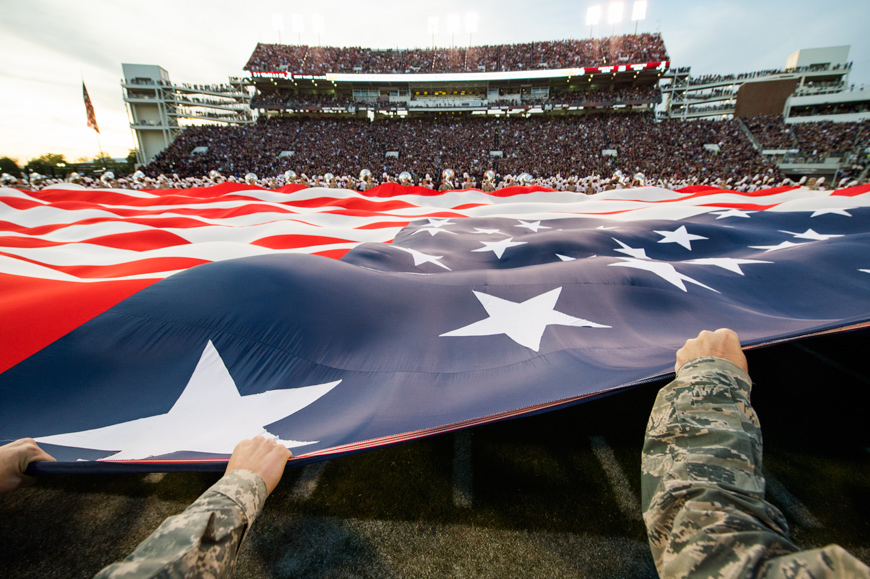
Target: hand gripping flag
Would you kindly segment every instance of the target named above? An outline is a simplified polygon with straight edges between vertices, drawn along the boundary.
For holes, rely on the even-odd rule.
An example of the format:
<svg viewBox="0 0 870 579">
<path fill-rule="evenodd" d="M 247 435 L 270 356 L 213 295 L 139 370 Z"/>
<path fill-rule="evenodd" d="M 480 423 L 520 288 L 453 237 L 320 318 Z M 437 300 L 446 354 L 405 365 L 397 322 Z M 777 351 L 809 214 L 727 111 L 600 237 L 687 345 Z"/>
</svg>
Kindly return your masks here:
<svg viewBox="0 0 870 579">
<path fill-rule="evenodd" d="M 84 82 L 83 83 L 83 95 L 84 103 L 86 108 L 87 120 L 87 124 L 89 128 L 93 128 L 98 134 L 100 133 L 95 116 L 95 111 Z"/>
<path fill-rule="evenodd" d="M 473 190 L 439 193 L 389 184 L 365 193 L 291 186 L 278 191 L 228 184 L 203 189 L 154 191 L 88 190 L 68 186 L 40 191 L 0 190 L 0 317 L 3 321 L 0 384 L 0 442 L 32 436 L 60 461 L 37 466 L 42 472 L 134 470 L 221 470 L 237 441 L 262 433 L 291 448 L 298 464 L 573 404 L 670 374 L 676 349 L 702 329 L 733 327 L 748 347 L 868 325 L 870 311 L 870 186 L 824 193 L 789 187 L 748 194 L 702 187 L 675 192 L 652 188 L 614 191 L 595 196 L 516 187 L 489 194 Z"/>
</svg>

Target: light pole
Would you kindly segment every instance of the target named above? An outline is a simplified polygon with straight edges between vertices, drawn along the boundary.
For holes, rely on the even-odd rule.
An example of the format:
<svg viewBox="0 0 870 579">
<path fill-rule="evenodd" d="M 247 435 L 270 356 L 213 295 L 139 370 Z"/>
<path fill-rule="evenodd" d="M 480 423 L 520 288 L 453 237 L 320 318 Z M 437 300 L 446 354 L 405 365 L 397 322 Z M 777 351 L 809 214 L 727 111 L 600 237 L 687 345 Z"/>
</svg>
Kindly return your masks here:
<svg viewBox="0 0 870 579">
<path fill-rule="evenodd" d="M 614 36 L 615 32 L 615 25 L 621 21 L 623 16 L 623 2 L 612 2 L 608 7 L 608 21 L 612 26 L 612 31 L 611 36 Z"/>
<path fill-rule="evenodd" d="M 467 13 L 465 19 L 466 29 L 469 34 L 469 40 L 468 47 L 471 48 L 472 42 L 472 34 L 478 31 L 478 13 Z"/>
<path fill-rule="evenodd" d="M 324 19 L 322 15 L 318 14 L 314 14 L 311 16 L 312 24 L 312 31 L 316 33 L 318 38 L 318 46 L 321 46 L 320 35 L 325 31 Z"/>
<path fill-rule="evenodd" d="M 638 25 L 639 21 L 646 19 L 647 4 L 647 0 L 635 0 L 633 5 L 632 16 L 632 20 L 636 22 L 635 35 L 637 35 Z"/>
<path fill-rule="evenodd" d="M 293 32 L 298 34 L 298 42 L 300 46 L 302 45 L 301 38 L 301 33 L 304 32 L 304 20 L 302 14 L 292 14 L 292 26 Z"/>
<path fill-rule="evenodd" d="M 435 48 L 435 36 L 438 31 L 439 23 L 439 18 L 436 16 L 428 16 L 428 25 L 427 27 L 428 31 L 432 36 L 432 45 L 433 51 Z"/>
<path fill-rule="evenodd" d="M 281 44 L 281 33 L 284 29 L 283 16 L 279 13 L 272 13 L 272 22 L 273 28 L 277 31 L 278 35 L 279 44 Z"/>
<path fill-rule="evenodd" d="M 590 27 L 590 38 L 594 37 L 593 36 L 593 27 L 598 24 L 601 18 L 601 5 L 595 5 L 589 7 L 587 11 L 586 20 L 586 25 Z"/>
<path fill-rule="evenodd" d="M 460 30 L 460 17 L 457 15 L 448 15 L 446 20 L 447 24 L 447 31 L 451 36 L 451 49 L 455 48 L 455 33 Z"/>
</svg>

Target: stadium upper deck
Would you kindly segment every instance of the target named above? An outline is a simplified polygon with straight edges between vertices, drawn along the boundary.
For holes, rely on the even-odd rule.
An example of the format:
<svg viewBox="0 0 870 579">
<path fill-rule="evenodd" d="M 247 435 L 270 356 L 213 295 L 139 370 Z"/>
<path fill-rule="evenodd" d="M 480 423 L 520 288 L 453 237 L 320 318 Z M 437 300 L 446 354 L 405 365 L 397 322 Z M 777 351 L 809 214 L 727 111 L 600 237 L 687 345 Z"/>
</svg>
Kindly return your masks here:
<svg viewBox="0 0 870 579">
<path fill-rule="evenodd" d="M 252 72 L 284 72 L 307 75 L 324 75 L 328 73 L 371 74 L 502 72 L 610 66 L 668 61 L 668 56 L 661 34 L 641 34 L 617 36 L 601 39 L 567 40 L 457 48 L 433 48 L 398 50 L 379 50 L 356 47 L 315 47 L 303 45 L 258 44 L 244 68 Z"/>
</svg>

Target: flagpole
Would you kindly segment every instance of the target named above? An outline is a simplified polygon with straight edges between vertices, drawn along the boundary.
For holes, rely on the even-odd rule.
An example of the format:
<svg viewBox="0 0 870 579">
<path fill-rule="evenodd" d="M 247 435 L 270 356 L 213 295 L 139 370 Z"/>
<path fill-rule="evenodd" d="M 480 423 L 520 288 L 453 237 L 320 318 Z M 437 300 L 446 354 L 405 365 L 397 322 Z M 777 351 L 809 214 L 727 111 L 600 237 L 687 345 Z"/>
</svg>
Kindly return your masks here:
<svg viewBox="0 0 870 579">
<path fill-rule="evenodd" d="M 103 151 L 101 147 L 100 134 L 99 132 L 95 132 L 98 143 L 98 147 L 100 152 L 100 157 L 102 160 L 103 156 Z"/>
</svg>

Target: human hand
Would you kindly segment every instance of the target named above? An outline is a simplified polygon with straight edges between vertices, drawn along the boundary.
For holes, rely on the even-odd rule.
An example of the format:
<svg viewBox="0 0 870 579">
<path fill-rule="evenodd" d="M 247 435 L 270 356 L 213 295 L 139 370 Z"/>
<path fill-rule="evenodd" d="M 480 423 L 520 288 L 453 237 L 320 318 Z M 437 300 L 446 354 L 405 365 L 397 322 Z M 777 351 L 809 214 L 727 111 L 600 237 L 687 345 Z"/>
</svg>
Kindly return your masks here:
<svg viewBox="0 0 870 579">
<path fill-rule="evenodd" d="M 24 474 L 30 463 L 38 461 L 55 461 L 55 459 L 40 448 L 34 440 L 29 438 L 23 438 L 0 447 L 0 494 L 28 486 L 34 483 L 37 478 Z"/>
<path fill-rule="evenodd" d="M 675 368 L 677 372 L 687 362 L 697 357 L 708 356 L 724 359 L 733 363 L 748 373 L 748 364 L 741 348 L 738 336 L 733 330 L 722 328 L 712 332 L 705 330 L 700 333 L 697 338 L 689 339 L 681 349 L 677 351 Z"/>
<path fill-rule="evenodd" d="M 244 440 L 237 444 L 227 465 L 226 473 L 238 469 L 245 469 L 253 471 L 261 477 L 267 486 L 267 496 L 275 489 L 283 474 L 287 461 L 292 455 L 288 449 L 280 445 L 272 439 L 267 439 L 261 436 L 248 440 Z"/>
</svg>

